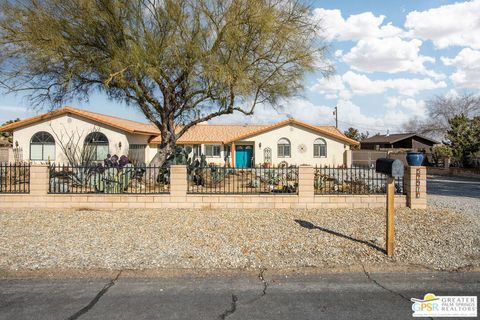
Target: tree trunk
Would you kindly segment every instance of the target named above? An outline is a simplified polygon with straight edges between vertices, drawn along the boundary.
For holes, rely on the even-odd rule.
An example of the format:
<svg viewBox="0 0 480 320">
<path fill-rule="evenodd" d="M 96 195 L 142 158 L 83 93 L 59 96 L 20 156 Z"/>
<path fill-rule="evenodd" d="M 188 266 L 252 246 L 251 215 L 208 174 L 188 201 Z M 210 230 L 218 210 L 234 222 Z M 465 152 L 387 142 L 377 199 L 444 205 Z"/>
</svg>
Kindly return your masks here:
<svg viewBox="0 0 480 320">
<path fill-rule="evenodd" d="M 149 177 L 150 183 L 156 183 L 158 175 L 162 166 L 165 162 L 168 156 L 171 154 L 175 147 L 175 136 L 170 134 L 171 133 L 167 132 L 161 134 L 162 138 L 162 141 L 155 156 L 148 165 L 146 172 L 146 177 Z"/>
<path fill-rule="evenodd" d="M 149 164 L 149 166 L 152 166 L 161 167 L 166 160 L 167 156 L 172 152 L 175 144 L 174 143 L 172 144 L 167 144 L 164 146 L 161 145 L 156 154 Z"/>
</svg>

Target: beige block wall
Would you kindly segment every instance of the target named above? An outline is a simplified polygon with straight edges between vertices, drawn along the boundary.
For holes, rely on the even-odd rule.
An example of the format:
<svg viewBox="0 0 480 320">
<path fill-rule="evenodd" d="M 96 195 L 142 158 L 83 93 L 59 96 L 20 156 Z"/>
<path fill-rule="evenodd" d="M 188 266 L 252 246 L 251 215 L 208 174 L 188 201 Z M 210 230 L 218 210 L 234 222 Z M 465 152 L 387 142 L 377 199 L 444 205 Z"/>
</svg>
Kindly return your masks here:
<svg viewBox="0 0 480 320">
<path fill-rule="evenodd" d="M 47 208 L 94 209 L 137 208 L 174 208 L 225 209 L 237 208 L 242 209 L 326 209 L 337 208 L 384 208 L 386 203 L 385 196 L 358 196 L 354 195 L 344 196 L 315 196 L 311 198 L 300 200 L 299 196 L 295 195 L 282 196 L 276 195 L 189 195 L 181 196 L 177 194 L 141 195 L 58 195 L 46 194 L 40 195 L 39 189 L 29 194 L 0 195 L 0 208 Z M 395 207 L 406 207 L 406 196 L 400 195 L 395 197 Z"/>
</svg>

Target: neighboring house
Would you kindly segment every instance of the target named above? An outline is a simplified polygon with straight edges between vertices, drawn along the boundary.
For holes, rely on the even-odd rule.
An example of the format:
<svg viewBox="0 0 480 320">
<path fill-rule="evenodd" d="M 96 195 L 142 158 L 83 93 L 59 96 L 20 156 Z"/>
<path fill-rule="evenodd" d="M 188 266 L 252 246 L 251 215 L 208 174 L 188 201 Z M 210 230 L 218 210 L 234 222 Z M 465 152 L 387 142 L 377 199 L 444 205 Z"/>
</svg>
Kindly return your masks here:
<svg viewBox="0 0 480 320">
<path fill-rule="evenodd" d="M 0 147 L 12 147 L 12 143 L 8 141 L 9 140 L 5 138 L 0 136 Z"/>
<path fill-rule="evenodd" d="M 177 145 L 182 145 L 193 155 L 205 154 L 208 163 L 224 164 L 224 159 L 228 159 L 230 165 L 238 167 L 247 167 L 267 163 L 275 166 L 281 163 L 300 165 L 301 164 L 337 166 L 344 164 L 351 146 L 359 143 L 347 137 L 333 126 L 316 126 L 292 119 L 269 125 L 224 125 L 200 124 L 191 128 L 177 141 Z M 68 161 L 59 146 L 60 141 L 64 144 L 73 136 L 83 145 L 92 149 L 95 160 L 103 160 L 107 154 L 127 155 L 137 163 L 149 163 L 156 153 L 160 141 L 159 130 L 153 125 L 86 111 L 69 107 L 65 107 L 54 111 L 0 127 L 0 131 L 13 132 L 13 142 L 22 148 L 24 160 L 44 162 L 48 161 L 60 163 Z"/>
<path fill-rule="evenodd" d="M 11 162 L 12 160 L 10 154 L 11 154 L 12 144 L 5 138 L 1 136 L 0 137 L 0 163 L 5 162 Z"/>
<path fill-rule="evenodd" d="M 417 151 L 424 151 L 431 154 L 431 146 L 440 143 L 434 140 L 420 135 L 415 133 L 403 133 L 400 134 L 376 135 L 365 139 L 360 142 L 360 149 L 365 150 L 374 150 L 397 149 L 409 149 Z"/>
</svg>

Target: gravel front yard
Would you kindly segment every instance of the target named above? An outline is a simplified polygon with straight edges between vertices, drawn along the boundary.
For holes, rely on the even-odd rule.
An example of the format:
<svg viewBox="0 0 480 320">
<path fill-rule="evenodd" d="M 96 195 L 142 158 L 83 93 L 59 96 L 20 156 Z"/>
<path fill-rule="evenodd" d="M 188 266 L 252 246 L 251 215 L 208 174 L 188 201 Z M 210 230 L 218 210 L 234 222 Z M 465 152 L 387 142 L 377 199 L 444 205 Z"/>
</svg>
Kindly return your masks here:
<svg viewBox="0 0 480 320">
<path fill-rule="evenodd" d="M 288 210 L 140 210 L 84 211 L 10 210 L 0 209 L 0 270 L 9 271 L 36 269 L 137 269 L 174 268 L 268 268 L 325 267 L 384 264 L 389 265 L 420 265 L 430 268 L 449 270 L 470 266 L 480 267 L 480 226 L 477 219 L 451 211 L 400 209 L 396 211 L 396 256 L 392 259 L 387 258 L 380 248 L 384 248 L 384 209 Z"/>
</svg>

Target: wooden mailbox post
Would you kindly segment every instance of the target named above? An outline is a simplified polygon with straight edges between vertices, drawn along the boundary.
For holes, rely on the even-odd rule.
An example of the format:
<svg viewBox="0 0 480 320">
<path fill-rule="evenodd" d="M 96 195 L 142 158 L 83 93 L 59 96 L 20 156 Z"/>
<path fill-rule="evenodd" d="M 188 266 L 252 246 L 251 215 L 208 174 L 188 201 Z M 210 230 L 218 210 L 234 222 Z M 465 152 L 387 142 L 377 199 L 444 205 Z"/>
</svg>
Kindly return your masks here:
<svg viewBox="0 0 480 320">
<path fill-rule="evenodd" d="M 403 177 L 404 173 L 404 165 L 400 160 L 396 159 L 379 158 L 376 162 L 376 172 L 386 174 L 387 176 L 387 182 L 386 189 L 387 193 L 386 208 L 386 250 L 389 257 L 393 256 L 394 252 L 394 211 L 395 177 Z"/>
</svg>

